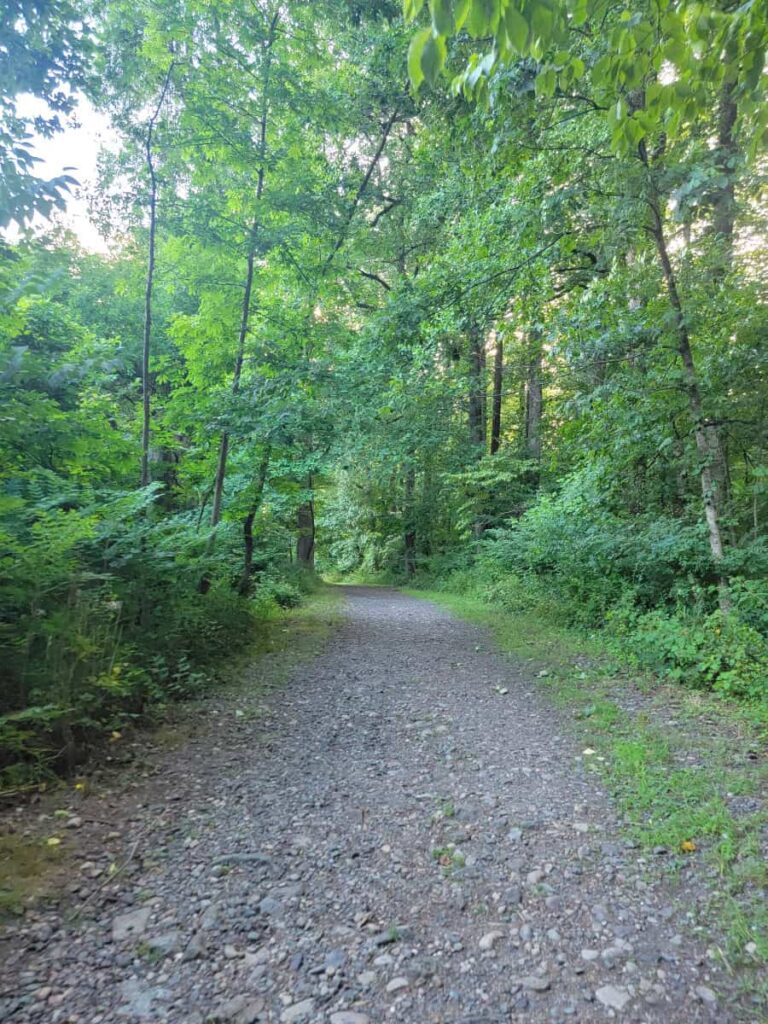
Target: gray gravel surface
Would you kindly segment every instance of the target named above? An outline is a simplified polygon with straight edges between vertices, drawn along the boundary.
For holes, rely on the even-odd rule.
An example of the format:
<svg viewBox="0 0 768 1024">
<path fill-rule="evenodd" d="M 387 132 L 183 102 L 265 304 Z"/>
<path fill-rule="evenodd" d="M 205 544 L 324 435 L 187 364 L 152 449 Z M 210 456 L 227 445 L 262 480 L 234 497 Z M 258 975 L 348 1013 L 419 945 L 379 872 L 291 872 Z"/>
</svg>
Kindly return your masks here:
<svg viewBox="0 0 768 1024">
<path fill-rule="evenodd" d="M 33 912 L 6 930 L 0 945 L 0 1021 L 99 1024 L 133 1020 L 181 1024 L 277 1022 L 460 1024 L 618 1020 L 664 1024 L 739 1020 L 713 955 L 690 939 L 685 900 L 662 879 L 657 863 L 623 841 L 612 802 L 582 765 L 581 751 L 565 722 L 518 667 L 495 652 L 486 634 L 427 603 L 379 588 L 346 588 L 347 617 L 324 651 L 270 698 L 265 709 L 245 695 L 211 701 L 207 718 L 214 723 L 179 749 L 164 753 L 157 773 L 129 784 L 111 803 L 113 832 L 95 824 L 84 845 L 92 851 L 59 904 Z M 118 864 L 119 874 L 110 880 L 108 863 Z"/>
</svg>

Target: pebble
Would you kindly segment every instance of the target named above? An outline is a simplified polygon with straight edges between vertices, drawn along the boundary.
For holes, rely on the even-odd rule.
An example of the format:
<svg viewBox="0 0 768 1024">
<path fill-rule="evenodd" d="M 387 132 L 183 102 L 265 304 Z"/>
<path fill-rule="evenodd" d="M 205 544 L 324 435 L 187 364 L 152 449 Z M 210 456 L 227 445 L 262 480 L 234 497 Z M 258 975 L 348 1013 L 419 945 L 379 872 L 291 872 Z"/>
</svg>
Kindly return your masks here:
<svg viewBox="0 0 768 1024">
<path fill-rule="evenodd" d="M 623 1010 L 632 997 L 626 989 L 612 985 L 606 985 L 599 988 L 595 991 L 595 996 L 600 1003 L 609 1008 L 614 1009 L 619 1011 Z"/>
<path fill-rule="evenodd" d="M 551 986 L 551 982 L 549 978 L 545 976 L 535 975 L 529 975 L 523 977 L 520 982 L 523 988 L 530 991 L 543 992 L 548 990 Z"/>
<path fill-rule="evenodd" d="M 498 940 L 504 937 L 504 932 L 496 930 L 493 930 L 483 935 L 479 941 L 479 948 L 484 951 L 492 950 Z"/>
<path fill-rule="evenodd" d="M 112 923 L 112 938 L 115 943 L 140 937 L 146 929 L 151 913 L 151 908 L 143 907 L 115 917 Z"/>
<path fill-rule="evenodd" d="M 284 1024 L 293 1024 L 293 1022 L 304 1020 L 314 1012 L 315 1002 L 313 998 L 309 998 L 293 1004 L 285 1008 L 281 1014 L 280 1021 Z"/>
<path fill-rule="evenodd" d="M 264 998 L 243 994 L 228 999 L 221 1003 L 205 1020 L 205 1024 L 255 1024 L 260 1018 L 265 1006 Z"/>
<path fill-rule="evenodd" d="M 696 994 L 700 1000 L 706 1003 L 713 1004 L 717 1003 L 717 997 L 714 991 L 709 987 L 702 985 L 698 985 L 695 989 Z"/>
<path fill-rule="evenodd" d="M 409 987 L 409 982 L 407 978 L 402 976 L 397 976 L 388 983 L 385 990 L 389 993 L 393 993 Z"/>
</svg>

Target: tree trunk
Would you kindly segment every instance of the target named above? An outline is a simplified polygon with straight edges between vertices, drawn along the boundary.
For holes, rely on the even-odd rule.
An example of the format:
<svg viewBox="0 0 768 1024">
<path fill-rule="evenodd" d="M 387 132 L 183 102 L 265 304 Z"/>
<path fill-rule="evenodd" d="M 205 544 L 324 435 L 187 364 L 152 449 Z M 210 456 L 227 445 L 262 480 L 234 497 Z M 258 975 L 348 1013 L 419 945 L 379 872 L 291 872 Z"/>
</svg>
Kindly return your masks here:
<svg viewBox="0 0 768 1024">
<path fill-rule="evenodd" d="M 150 181 L 149 208 L 149 230 L 147 268 L 145 286 L 145 301 L 141 374 L 142 378 L 142 425 L 140 481 L 143 488 L 150 483 L 149 457 L 151 425 L 151 390 L 150 367 L 152 323 L 152 305 L 155 267 L 157 212 L 157 178 L 154 165 L 153 148 L 154 130 L 169 88 L 174 63 L 171 62 L 166 74 L 157 106 L 150 120 L 145 141 L 145 159 Z"/>
<path fill-rule="evenodd" d="M 255 217 L 251 229 L 251 243 L 249 248 L 240 326 L 238 338 L 238 347 L 231 391 L 235 396 L 239 393 L 250 315 L 255 256 L 255 237 L 257 230 L 257 221 Z M 225 429 L 221 438 L 214 487 L 211 521 L 211 526 L 214 531 L 221 519 L 222 506 L 229 447 L 229 435 Z M 211 548 L 214 534 L 212 534 L 211 543 Z"/>
<path fill-rule="evenodd" d="M 256 484 L 256 490 L 249 510 L 244 520 L 243 526 L 244 538 L 244 557 L 243 570 L 238 588 L 239 593 L 246 597 L 250 590 L 253 567 L 253 552 L 254 548 L 253 525 L 257 513 L 262 503 L 271 453 L 270 445 L 267 445 L 260 464 Z"/>
<path fill-rule="evenodd" d="M 416 571 L 416 542 L 417 536 L 416 529 L 414 499 L 415 493 L 415 471 L 413 467 L 409 467 L 406 472 L 404 494 L 404 565 L 406 576 L 410 578 L 414 576 Z"/>
<path fill-rule="evenodd" d="M 716 568 L 720 568 L 724 555 L 720 514 L 722 495 L 717 486 L 712 466 L 724 466 L 724 458 L 718 430 L 715 425 L 707 423 L 704 416 L 702 398 L 687 325 L 674 271 L 670 261 L 659 203 L 655 197 L 650 197 L 649 202 L 651 214 L 651 234 L 654 239 L 668 295 L 673 312 L 678 351 L 683 367 L 685 388 L 694 425 L 694 435 L 700 462 L 700 480 L 711 553 Z M 731 608 L 727 577 L 720 570 L 720 606 L 722 611 L 727 613 Z"/>
<path fill-rule="evenodd" d="M 485 352 L 483 332 L 477 323 L 472 322 L 469 331 L 469 388 L 468 415 L 470 438 L 471 442 L 477 449 L 478 457 L 484 453 L 486 441 L 486 428 L 484 410 L 485 400 Z"/>
<path fill-rule="evenodd" d="M 314 570 L 315 530 L 314 507 L 311 497 L 299 507 L 297 514 L 297 536 L 296 553 L 297 563 L 310 571 Z M 311 474 L 307 480 L 307 487 L 311 494 L 313 484 Z"/>
<path fill-rule="evenodd" d="M 541 334 L 538 329 L 531 329 L 529 336 L 529 354 L 527 372 L 527 379 L 525 413 L 525 445 L 528 458 L 540 463 L 542 446 L 541 441 L 541 426 L 543 407 L 542 366 L 542 351 Z"/>
<path fill-rule="evenodd" d="M 496 454 L 500 448 L 501 428 L 502 394 L 503 385 L 504 363 L 502 333 L 498 332 L 496 336 L 496 341 L 494 353 L 493 382 L 492 409 L 492 415 L 490 449 L 491 454 Z"/>
<path fill-rule="evenodd" d="M 713 229 L 716 239 L 719 256 L 715 278 L 720 279 L 730 271 L 732 265 L 735 218 L 736 213 L 735 190 L 735 166 L 738 155 L 738 148 L 734 138 L 734 129 L 738 112 L 737 103 L 734 94 L 735 82 L 724 82 L 721 88 L 718 111 L 718 140 L 715 155 L 715 163 L 723 182 L 714 201 Z"/>
</svg>

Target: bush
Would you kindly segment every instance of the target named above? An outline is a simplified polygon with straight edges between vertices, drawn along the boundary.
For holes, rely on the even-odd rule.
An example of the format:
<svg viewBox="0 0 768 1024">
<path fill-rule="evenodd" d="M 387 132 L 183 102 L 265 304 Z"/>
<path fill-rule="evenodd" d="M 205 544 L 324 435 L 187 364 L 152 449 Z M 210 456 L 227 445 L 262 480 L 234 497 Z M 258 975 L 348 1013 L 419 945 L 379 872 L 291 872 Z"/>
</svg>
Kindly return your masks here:
<svg viewBox="0 0 768 1024">
<path fill-rule="evenodd" d="M 742 618 L 737 609 L 725 616 L 720 610 L 702 616 L 697 609 L 679 609 L 673 612 L 658 609 L 640 614 L 617 613 L 612 620 L 617 632 L 614 643 L 617 653 L 632 664 L 655 673 L 661 677 L 696 688 L 755 701 L 768 701 L 768 639 Z"/>
</svg>

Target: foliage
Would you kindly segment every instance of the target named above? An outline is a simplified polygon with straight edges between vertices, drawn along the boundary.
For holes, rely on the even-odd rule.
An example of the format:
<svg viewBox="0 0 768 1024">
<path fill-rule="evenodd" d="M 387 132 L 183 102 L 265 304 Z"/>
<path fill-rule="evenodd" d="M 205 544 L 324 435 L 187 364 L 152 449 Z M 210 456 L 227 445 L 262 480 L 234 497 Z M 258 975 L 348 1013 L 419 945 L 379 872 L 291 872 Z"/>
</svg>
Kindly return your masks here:
<svg viewBox="0 0 768 1024">
<path fill-rule="evenodd" d="M 110 246 L 109 257 L 84 252 L 60 229 L 44 227 L 0 247 L 0 640 L 3 644 L 2 767 L 8 777 L 68 768 L 92 746 L 158 706 L 210 686 L 215 661 L 247 638 L 255 624 L 302 600 L 315 564 L 336 578 L 419 579 L 586 629 L 609 628 L 626 657 L 687 684 L 760 701 L 768 622 L 766 411 L 768 399 L 765 161 L 765 6 L 693 2 L 609 4 L 603 0 L 407 0 L 404 15 L 394 2 L 180 0 L 172 4 L 92 3 L 83 11 L 59 1 L 11 4 L 1 26 L 18 78 L 0 72 L 3 224 L 53 212 L 69 184 L 36 180 L 30 132 L 58 132 L 83 91 L 112 125 L 120 146 L 103 156 L 89 206 Z M 47 107 L 39 120 L 25 115 L 20 89 Z M 148 474 L 139 472 L 145 424 L 149 433 Z"/>
</svg>

